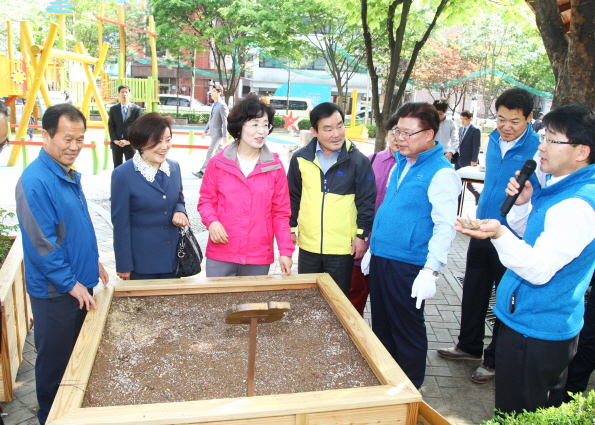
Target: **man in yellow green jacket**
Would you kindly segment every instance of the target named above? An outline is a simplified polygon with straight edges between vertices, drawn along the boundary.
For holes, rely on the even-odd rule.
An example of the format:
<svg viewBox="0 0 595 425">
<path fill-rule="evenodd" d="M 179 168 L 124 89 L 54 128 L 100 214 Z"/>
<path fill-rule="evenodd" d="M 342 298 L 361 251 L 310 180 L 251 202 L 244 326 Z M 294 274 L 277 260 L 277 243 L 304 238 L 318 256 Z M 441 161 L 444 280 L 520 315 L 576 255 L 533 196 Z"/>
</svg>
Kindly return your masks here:
<svg viewBox="0 0 595 425">
<path fill-rule="evenodd" d="M 312 110 L 310 117 L 314 137 L 308 145 L 295 152 L 290 163 L 288 174 L 292 214 L 290 221 L 293 242 L 299 245 L 298 273 L 329 273 L 344 293 L 349 296 L 353 261 L 362 257 L 366 249 L 366 240 L 372 227 L 374 213 L 376 193 L 374 174 L 369 160 L 353 143 L 345 138 L 344 114 L 338 105 L 326 102 L 320 104 Z"/>
</svg>

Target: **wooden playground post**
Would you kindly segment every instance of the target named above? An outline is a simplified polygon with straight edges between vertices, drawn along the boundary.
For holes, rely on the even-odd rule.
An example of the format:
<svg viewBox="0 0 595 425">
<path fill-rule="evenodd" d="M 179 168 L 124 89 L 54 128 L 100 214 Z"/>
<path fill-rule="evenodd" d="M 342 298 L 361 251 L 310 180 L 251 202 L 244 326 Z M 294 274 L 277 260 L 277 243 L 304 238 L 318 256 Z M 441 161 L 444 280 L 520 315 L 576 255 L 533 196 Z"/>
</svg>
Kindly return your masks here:
<svg viewBox="0 0 595 425">
<path fill-rule="evenodd" d="M 155 24 L 153 15 L 149 15 L 149 32 L 150 30 L 149 39 L 149 43 L 151 51 L 151 57 L 152 77 L 157 85 L 158 83 L 158 66 L 156 48 L 156 41 L 154 33 L 155 33 Z M 155 89 L 154 96 L 151 103 L 151 111 L 157 111 L 157 100 L 159 92 L 158 86 Z"/>
<path fill-rule="evenodd" d="M 76 45 L 80 53 L 86 60 L 81 59 L 86 76 L 92 93 L 95 97 L 97 106 L 103 122 L 106 127 L 108 124 L 108 117 L 99 91 L 95 80 L 96 76 L 91 70 L 89 66 L 91 62 L 95 62 L 96 66 L 99 62 L 99 59 L 95 59 L 90 57 L 91 56 L 86 55 L 86 51 L 82 42 L 78 42 Z"/>
<path fill-rule="evenodd" d="M 126 77 L 126 66 L 125 62 L 126 58 L 126 48 L 125 29 L 123 24 L 125 24 L 124 15 L 124 8 L 122 4 L 118 4 L 118 22 L 123 25 L 119 25 L 120 43 L 120 53 L 118 56 L 118 65 L 119 63 L 118 72 L 118 78 L 122 79 Z"/>
<path fill-rule="evenodd" d="M 95 82 L 98 76 L 100 71 L 103 67 L 109 48 L 109 43 L 102 43 L 99 56 L 97 63 L 93 72 L 93 83 L 88 85 L 85 91 L 81 108 L 82 112 L 88 120 L 89 115 L 89 108 L 92 92 L 92 85 L 95 86 Z M 96 102 L 103 104 L 103 100 L 100 95 L 99 99 L 96 96 Z M 86 54 L 84 47 L 81 42 L 79 49 L 83 49 L 81 52 Z M 104 120 L 104 125 L 107 129 L 108 122 Z M 103 120 L 103 114 L 102 117 Z"/>
<path fill-rule="evenodd" d="M 60 28 L 59 33 L 59 46 L 61 50 L 66 50 L 65 30 L 66 22 L 66 16 L 67 15 L 63 14 L 58 15 Z M 67 90 L 66 83 L 66 61 L 60 59 L 59 63 L 60 65 L 59 69 L 60 89 L 61 92 L 65 92 Z"/>
<path fill-rule="evenodd" d="M 148 113 L 153 112 L 152 103 L 151 104 L 152 96 L 152 77 L 147 77 L 146 87 L 145 92 L 145 99 L 146 111 L 144 112 Z"/>
<path fill-rule="evenodd" d="M 350 127 L 355 127 L 356 125 L 356 113 L 357 109 L 356 106 L 357 102 L 358 90 L 354 89 L 351 95 L 352 102 L 351 119 Z"/>
<path fill-rule="evenodd" d="M 98 49 L 101 50 L 103 43 L 102 31 L 103 27 L 103 21 L 100 19 L 98 19 Z M 104 4 L 104 0 L 99 0 L 100 3 L 99 8 L 99 13 L 98 17 L 103 18 Z"/>
<path fill-rule="evenodd" d="M 93 145 L 93 148 L 91 149 L 92 153 L 93 165 L 93 174 L 97 176 L 100 172 L 99 159 L 97 149 L 97 145 L 95 141 L 90 141 L 91 145 Z"/>
<path fill-rule="evenodd" d="M 6 20 L 7 28 L 7 40 L 8 44 L 7 48 L 8 54 L 8 60 L 12 61 L 14 60 L 13 45 L 13 38 L 11 21 L 9 19 L 7 22 Z"/>
<path fill-rule="evenodd" d="M 27 73 L 33 78 L 35 74 L 35 70 L 37 69 L 37 59 L 36 55 L 31 53 L 31 49 L 33 45 L 33 40 L 32 33 L 29 21 L 23 21 L 21 24 L 21 52 L 27 66 Z M 44 75 L 42 75 L 42 84 L 40 85 L 40 89 L 45 105 L 49 107 L 52 104 L 49 95 L 48 86 Z"/>
<path fill-rule="evenodd" d="M 30 117 L 33 109 L 36 97 L 41 85 L 45 68 L 46 68 L 50 58 L 51 47 L 55 40 L 59 27 L 56 23 L 51 23 L 46 41 L 47 49 L 43 49 L 35 73 L 22 113 L 21 120 L 15 138 L 18 140 L 26 135 Z M 11 155 L 8 162 L 8 166 L 15 166 L 16 162 L 21 149 L 15 145 L 11 151 Z"/>
<path fill-rule="evenodd" d="M 29 165 L 28 154 L 28 150 L 27 145 L 23 145 L 23 171 Z M 25 143 L 26 139 L 27 138 L 23 137 L 20 140 Z"/>
</svg>

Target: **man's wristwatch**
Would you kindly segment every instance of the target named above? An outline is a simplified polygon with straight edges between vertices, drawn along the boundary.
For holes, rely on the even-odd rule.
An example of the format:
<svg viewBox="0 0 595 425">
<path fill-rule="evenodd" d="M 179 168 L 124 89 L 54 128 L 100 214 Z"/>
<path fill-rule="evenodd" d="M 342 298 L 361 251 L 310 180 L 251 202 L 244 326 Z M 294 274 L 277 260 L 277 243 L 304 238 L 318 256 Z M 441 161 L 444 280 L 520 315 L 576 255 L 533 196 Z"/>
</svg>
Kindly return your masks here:
<svg viewBox="0 0 595 425">
<path fill-rule="evenodd" d="M 431 268 L 428 267 L 424 267 L 424 269 L 426 269 L 432 272 L 432 274 L 434 277 L 438 277 L 439 276 L 439 272 L 431 269 Z"/>
</svg>

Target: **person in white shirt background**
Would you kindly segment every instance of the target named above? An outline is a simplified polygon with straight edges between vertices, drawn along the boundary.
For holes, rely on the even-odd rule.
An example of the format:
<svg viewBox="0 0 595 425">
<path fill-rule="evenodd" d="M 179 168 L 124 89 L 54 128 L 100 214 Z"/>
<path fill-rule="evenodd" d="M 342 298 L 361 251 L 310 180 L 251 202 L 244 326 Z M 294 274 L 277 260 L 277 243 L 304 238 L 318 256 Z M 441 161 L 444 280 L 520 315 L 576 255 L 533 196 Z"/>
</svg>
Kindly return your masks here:
<svg viewBox="0 0 595 425">
<path fill-rule="evenodd" d="M 434 138 L 441 143 L 444 149 L 444 154 L 447 159 L 452 162 L 453 156 L 457 151 L 459 146 L 459 138 L 455 122 L 451 119 L 446 119 L 446 116 L 449 106 L 447 102 L 443 100 L 436 100 L 433 104 L 438 113 L 440 121 L 439 128 Z"/>
</svg>

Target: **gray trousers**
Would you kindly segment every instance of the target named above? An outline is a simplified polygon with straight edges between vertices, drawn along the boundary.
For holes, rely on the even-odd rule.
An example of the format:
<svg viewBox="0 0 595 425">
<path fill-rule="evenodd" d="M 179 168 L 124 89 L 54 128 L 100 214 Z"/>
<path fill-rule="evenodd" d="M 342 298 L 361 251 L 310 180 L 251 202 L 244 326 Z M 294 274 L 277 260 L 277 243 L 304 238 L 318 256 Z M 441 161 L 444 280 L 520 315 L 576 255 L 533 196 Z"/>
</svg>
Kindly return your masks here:
<svg viewBox="0 0 595 425">
<path fill-rule="evenodd" d="M 217 153 L 223 149 L 223 144 L 225 140 L 226 139 L 222 137 L 220 138 L 212 138 L 209 147 L 207 151 L 205 160 L 200 170 L 200 172 L 204 172 L 208 163 L 212 157 L 213 155 Z"/>
<path fill-rule="evenodd" d="M 207 258 L 206 261 L 206 277 L 218 277 L 241 276 L 250 276 L 267 275 L 271 265 L 260 265 L 240 264 L 215 260 Z"/>
</svg>

